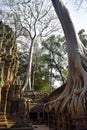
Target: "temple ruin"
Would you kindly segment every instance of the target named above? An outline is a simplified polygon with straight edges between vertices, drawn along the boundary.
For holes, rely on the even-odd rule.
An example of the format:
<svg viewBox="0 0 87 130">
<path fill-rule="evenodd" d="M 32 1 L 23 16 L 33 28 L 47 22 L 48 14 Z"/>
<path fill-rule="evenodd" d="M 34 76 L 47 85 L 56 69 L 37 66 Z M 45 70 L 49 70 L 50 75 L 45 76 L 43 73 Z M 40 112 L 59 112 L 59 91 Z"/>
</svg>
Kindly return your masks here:
<svg viewBox="0 0 87 130">
<path fill-rule="evenodd" d="M 23 87 L 20 80 L 20 77 L 17 76 L 18 66 L 18 53 L 16 40 L 15 33 L 8 25 L 5 25 L 1 20 L 0 22 L 0 129 L 4 128 L 6 129 L 15 128 L 20 129 L 24 128 L 29 130 L 33 130 L 32 124 L 45 124 L 50 127 L 48 128 L 51 130 L 87 130 L 87 116 L 80 117 L 76 118 L 72 118 L 70 114 L 66 110 L 64 114 L 65 114 L 63 118 L 60 118 L 62 117 L 61 114 L 63 113 L 58 113 L 55 106 L 55 102 L 58 96 L 62 93 L 65 88 L 66 84 L 63 85 L 59 88 L 55 90 L 51 93 L 49 95 L 44 93 L 38 92 L 31 90 L 28 95 L 23 96 L 21 89 Z M 61 101 L 64 99 L 60 99 Z"/>
<path fill-rule="evenodd" d="M 39 99 L 44 99 L 44 98 L 46 95 L 44 93 L 31 91 L 27 96 L 28 97 L 24 98 L 21 92 L 21 83 L 20 79 L 17 75 L 18 67 L 18 53 L 16 41 L 15 32 L 7 25 L 5 25 L 1 20 L 0 22 L 0 128 L 2 128 L 7 127 L 8 129 L 9 120 L 14 120 L 12 121 L 16 123 L 10 127 L 23 127 L 27 126 L 31 129 L 33 128 L 29 126 L 30 120 L 33 122 L 37 122 L 41 123 L 43 120 L 43 101 L 39 101 Z"/>
<path fill-rule="evenodd" d="M 7 104 L 7 97 L 9 89 L 13 81 L 16 76 L 17 68 L 18 68 L 17 59 L 18 58 L 17 49 L 15 34 L 9 26 L 4 24 L 0 21 L 0 90 L 1 94 L 0 92 L 1 97 L 0 104 L 0 126 L 6 125 L 7 126 L 6 112 Z"/>
</svg>

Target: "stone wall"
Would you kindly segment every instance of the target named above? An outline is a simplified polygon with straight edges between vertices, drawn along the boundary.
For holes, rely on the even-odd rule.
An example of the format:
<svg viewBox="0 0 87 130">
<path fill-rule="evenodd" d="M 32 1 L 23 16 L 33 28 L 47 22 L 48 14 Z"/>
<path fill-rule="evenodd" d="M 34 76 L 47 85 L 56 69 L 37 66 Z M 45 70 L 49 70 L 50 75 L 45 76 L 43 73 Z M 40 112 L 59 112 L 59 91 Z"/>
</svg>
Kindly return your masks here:
<svg viewBox="0 0 87 130">
<path fill-rule="evenodd" d="M 16 76 L 17 71 L 18 67 L 18 59 L 17 46 L 16 41 L 15 32 L 13 32 L 12 28 L 11 28 L 7 25 L 6 25 L 0 21 L 0 91 L 1 89 L 0 94 L 1 99 L 0 104 L 0 128 L 3 125 L 7 125 L 6 115 L 7 103 L 8 91 L 12 82 L 13 82 Z"/>
<path fill-rule="evenodd" d="M 0 85 L 1 87 L 7 85 L 11 84 L 11 83 L 15 77 L 17 71 L 18 65 L 17 58 L 18 60 L 17 46 L 16 41 L 15 34 L 11 28 L 7 25 L 4 25 L 1 21 L 0 23 Z"/>
</svg>

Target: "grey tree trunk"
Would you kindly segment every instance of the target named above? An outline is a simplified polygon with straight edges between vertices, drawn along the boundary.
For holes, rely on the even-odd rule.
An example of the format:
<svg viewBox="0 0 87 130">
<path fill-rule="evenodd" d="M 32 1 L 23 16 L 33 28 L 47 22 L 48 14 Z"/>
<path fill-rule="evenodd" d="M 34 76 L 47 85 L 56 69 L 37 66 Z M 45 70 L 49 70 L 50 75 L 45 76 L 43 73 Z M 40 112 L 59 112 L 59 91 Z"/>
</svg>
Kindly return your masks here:
<svg viewBox="0 0 87 130">
<path fill-rule="evenodd" d="M 59 129 L 64 130 L 69 130 L 71 129 L 67 127 L 67 123 L 69 123 L 65 119 L 66 114 L 65 114 L 66 112 L 70 114 L 72 119 L 74 117 L 78 117 L 85 116 L 87 113 L 87 93 L 87 54 L 86 49 L 78 37 L 77 33 L 76 32 L 72 21 L 68 11 L 63 2 L 61 1 L 63 0 L 52 0 L 53 5 L 58 16 L 65 34 L 66 39 L 67 43 L 68 61 L 69 62 L 68 77 L 67 84 L 64 90 L 54 103 L 55 104 L 51 104 L 53 105 L 51 106 L 55 108 L 55 112 L 59 114 L 61 116 L 58 116 L 59 120 L 63 122 L 64 125 Z M 81 123 L 78 125 L 82 125 Z M 65 124 L 64 123 L 65 120 Z"/>
<path fill-rule="evenodd" d="M 32 89 L 31 84 L 31 76 L 32 62 L 33 51 L 34 45 L 34 40 L 32 40 L 29 53 L 29 58 L 27 70 L 26 78 L 24 86 L 22 90 L 23 91 L 28 92 Z"/>
</svg>

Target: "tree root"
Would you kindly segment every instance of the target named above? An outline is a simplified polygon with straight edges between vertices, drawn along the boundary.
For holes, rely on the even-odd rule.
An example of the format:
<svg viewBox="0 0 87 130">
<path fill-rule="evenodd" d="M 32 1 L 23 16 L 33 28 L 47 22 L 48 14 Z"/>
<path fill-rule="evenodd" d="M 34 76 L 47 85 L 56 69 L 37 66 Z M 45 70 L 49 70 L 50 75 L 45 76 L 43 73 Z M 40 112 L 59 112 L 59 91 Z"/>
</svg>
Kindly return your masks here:
<svg viewBox="0 0 87 130">
<path fill-rule="evenodd" d="M 74 90 L 74 94 L 79 95 L 80 95 L 83 90 L 83 87 L 82 89 Z"/>
<path fill-rule="evenodd" d="M 87 101 L 87 88 L 84 88 L 82 92 L 81 91 L 81 95 L 80 95 L 82 99 L 86 99 Z"/>
</svg>

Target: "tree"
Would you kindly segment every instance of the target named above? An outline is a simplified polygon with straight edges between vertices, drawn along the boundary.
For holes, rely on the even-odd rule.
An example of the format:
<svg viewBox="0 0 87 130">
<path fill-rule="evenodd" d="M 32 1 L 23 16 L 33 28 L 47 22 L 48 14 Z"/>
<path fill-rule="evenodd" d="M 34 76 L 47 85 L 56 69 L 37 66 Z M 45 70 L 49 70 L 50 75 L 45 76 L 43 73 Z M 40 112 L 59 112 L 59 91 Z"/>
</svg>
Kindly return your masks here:
<svg viewBox="0 0 87 130">
<path fill-rule="evenodd" d="M 49 35 L 54 31 L 56 30 L 56 27 L 54 23 L 55 19 L 55 17 L 51 10 L 51 5 L 49 5 L 49 2 L 45 1 L 45 2 L 40 0 L 34 1 L 36 0 L 30 1 L 29 2 L 28 0 L 27 5 L 25 1 L 21 1 L 21 4 L 20 2 L 12 1 L 8 0 L 7 3 L 7 4 L 10 8 L 10 9 L 12 12 L 15 25 L 15 28 L 19 30 L 18 33 L 20 35 L 24 36 L 28 38 L 29 46 L 30 44 L 29 53 L 28 64 L 26 78 L 24 86 L 22 90 L 25 91 L 33 89 L 31 87 L 31 75 L 32 63 L 33 49 L 36 42 L 41 36 L 45 36 Z"/>
<path fill-rule="evenodd" d="M 65 42 L 66 42 L 64 37 L 61 37 L 60 35 L 56 37 L 57 36 L 53 35 L 51 36 L 42 42 L 42 48 L 44 49 L 44 53 L 47 53 L 48 55 L 47 59 L 46 60 L 48 61 L 50 73 L 52 68 L 52 70 L 53 70 L 51 75 L 53 76 L 51 77 L 57 80 L 62 82 L 60 83 L 64 84 L 66 81 L 67 74 L 65 74 L 65 70 L 67 73 L 67 67 L 66 69 L 67 65 L 67 61 L 66 50 L 63 49 L 67 48 L 65 46 Z"/>
<path fill-rule="evenodd" d="M 66 46 L 66 42 L 65 37 L 57 36 L 53 35 L 46 39 L 47 40 L 42 41 L 41 47 L 38 46 L 38 44 L 35 44 L 33 56 L 32 69 L 31 77 L 32 85 L 32 89 L 35 90 L 43 90 L 41 89 L 46 88 L 45 90 L 49 90 L 50 86 L 53 87 L 54 85 L 54 81 L 60 81 L 62 85 L 63 84 L 66 82 L 67 78 L 67 63 Z M 27 50 L 26 52 L 25 49 L 27 48 L 24 46 L 24 51 L 19 53 L 19 65 L 18 76 L 20 76 L 22 82 L 24 85 L 26 74 L 26 68 L 28 64 L 28 57 Z M 87 35 L 85 33 L 85 29 L 84 31 L 83 29 L 79 31 L 79 37 L 85 46 L 86 46 L 87 40 Z M 50 82 L 49 82 L 50 80 L 48 79 L 51 79 L 51 85 Z M 52 73 L 51 72 L 50 74 L 51 70 L 53 70 Z M 45 79 L 42 78 L 45 77 Z M 25 51 L 25 53 L 23 52 Z M 51 57 L 50 55 L 51 53 Z M 46 79 L 48 80 L 45 80 Z"/>
<path fill-rule="evenodd" d="M 71 116 L 71 118 L 85 116 L 87 112 L 87 107 L 86 109 L 87 101 L 87 52 L 85 46 L 84 46 L 76 33 L 74 26 L 68 11 L 63 2 L 61 1 L 63 0 L 52 0 L 53 5 L 58 16 L 60 20 L 63 30 L 64 31 L 67 43 L 68 61 L 69 66 L 68 67 L 68 75 L 67 84 L 64 90 L 57 99 L 55 103 L 54 104 L 56 112 L 58 112 L 59 116 L 58 115 L 59 120 L 61 120 L 66 122 L 62 124 L 61 130 L 70 130 L 66 124 L 69 122 L 65 121 L 65 115 L 66 112 L 70 114 Z M 81 124 L 82 123 L 78 124 L 81 125 Z"/>
<path fill-rule="evenodd" d="M 44 53 L 40 50 L 39 49 L 37 54 L 36 52 L 33 56 L 34 60 L 33 65 L 32 69 L 33 67 L 32 72 L 32 81 L 34 88 L 33 86 L 34 90 L 37 90 L 45 92 L 49 92 L 49 73 L 48 64 L 46 60 L 45 60 L 47 55 L 45 54 L 41 54 Z"/>
<path fill-rule="evenodd" d="M 48 92 L 49 90 L 49 86 L 48 88 L 49 84 L 49 73 L 47 59 L 46 61 L 47 54 L 44 54 L 44 50 L 40 49 L 42 48 L 38 46 L 38 43 L 36 43 L 34 47 L 33 59 L 32 66 L 31 79 L 32 83 L 31 85 L 33 90 L 42 91 Z M 18 77 L 19 75 L 24 85 L 26 74 L 26 68 L 28 64 L 28 55 L 25 53 L 21 54 L 23 53 L 20 53 L 19 58 L 19 64 Z"/>
</svg>

